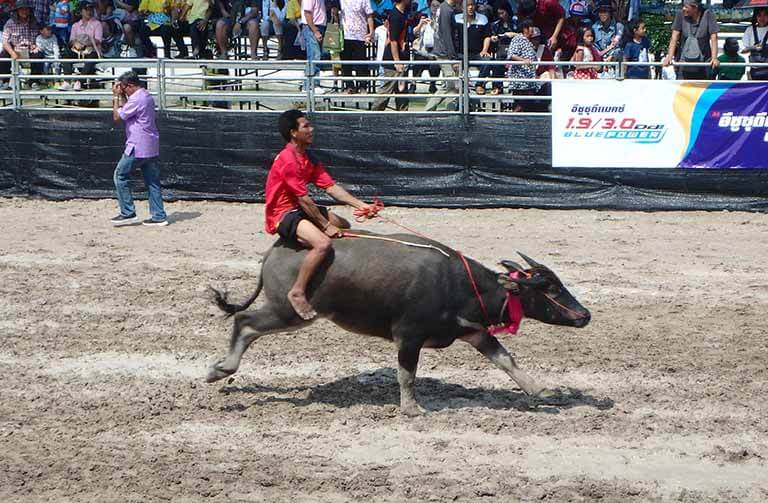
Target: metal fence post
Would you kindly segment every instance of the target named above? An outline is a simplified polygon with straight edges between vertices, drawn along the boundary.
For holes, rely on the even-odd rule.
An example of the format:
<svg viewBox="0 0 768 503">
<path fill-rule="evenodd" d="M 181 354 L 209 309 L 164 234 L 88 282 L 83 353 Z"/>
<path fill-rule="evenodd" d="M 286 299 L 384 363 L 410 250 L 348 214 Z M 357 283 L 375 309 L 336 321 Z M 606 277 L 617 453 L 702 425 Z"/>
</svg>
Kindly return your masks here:
<svg viewBox="0 0 768 503">
<path fill-rule="evenodd" d="M 11 61 L 11 78 L 13 97 L 13 110 L 19 110 L 22 106 L 20 92 L 20 66 L 19 61 L 15 59 Z"/>
<path fill-rule="evenodd" d="M 166 96 L 165 67 L 165 58 L 158 58 L 156 67 L 158 83 L 159 103 L 159 107 L 162 112 L 166 109 Z"/>
<path fill-rule="evenodd" d="M 307 96 L 307 111 L 311 113 L 315 111 L 314 94 L 314 87 L 313 62 L 309 59 L 307 59 L 305 73 L 306 77 L 305 82 L 306 82 L 305 89 Z"/>
</svg>

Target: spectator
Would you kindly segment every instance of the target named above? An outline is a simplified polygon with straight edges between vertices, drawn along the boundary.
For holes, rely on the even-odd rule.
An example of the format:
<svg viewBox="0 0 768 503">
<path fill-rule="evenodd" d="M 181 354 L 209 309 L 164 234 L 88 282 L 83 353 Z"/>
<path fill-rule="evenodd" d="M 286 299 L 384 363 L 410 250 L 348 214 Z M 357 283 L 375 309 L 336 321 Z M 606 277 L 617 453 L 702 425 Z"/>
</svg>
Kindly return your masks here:
<svg viewBox="0 0 768 503">
<path fill-rule="evenodd" d="M 531 33 L 530 40 L 536 51 L 536 61 L 543 62 L 553 62 L 554 58 L 552 53 L 545 43 L 543 43 L 541 32 L 538 27 L 534 26 L 531 29 Z M 556 68 L 554 65 L 538 64 L 536 68 L 536 77 L 540 79 L 551 80 L 556 79 Z M 543 85 L 542 88 L 550 89 L 550 85 Z"/>
<path fill-rule="evenodd" d="M 315 76 L 319 73 L 319 69 L 313 62 L 321 60 L 322 52 L 322 43 L 327 21 L 327 17 L 325 0 L 302 0 L 301 5 L 302 12 L 301 29 L 301 34 L 303 38 L 306 50 L 307 58 L 309 65 L 309 75 Z"/>
<path fill-rule="evenodd" d="M 138 75 L 133 71 L 122 74 L 113 86 L 113 118 L 115 122 L 125 122 L 126 140 L 124 151 L 114 171 L 114 181 L 118 198 L 120 214 L 110 220 L 114 226 L 123 226 L 138 222 L 136 211 L 129 183 L 134 168 L 141 168 L 147 189 L 151 217 L 141 223 L 150 226 L 164 226 L 168 224 L 163 202 L 160 182 L 159 157 L 159 132 L 156 125 L 155 114 L 155 102 L 147 90 L 141 87 Z"/>
<path fill-rule="evenodd" d="M 287 0 L 286 5 L 286 15 L 283 27 L 283 35 L 282 40 L 283 53 L 282 55 L 283 59 L 306 59 L 306 54 L 302 49 L 299 40 L 301 15 L 302 13 L 300 0 Z"/>
<path fill-rule="evenodd" d="M 31 0 L 32 9 L 34 18 L 37 22 L 38 26 L 43 26 L 49 23 L 50 13 L 50 0 Z"/>
<path fill-rule="evenodd" d="M 530 39 L 534 36 L 533 25 L 531 19 L 524 19 L 519 24 L 520 34 L 515 35 L 511 40 L 508 48 L 507 59 L 514 62 L 521 62 L 526 64 L 514 64 L 509 66 L 509 78 L 514 79 L 536 79 L 536 66 L 534 62 L 536 59 L 536 51 L 533 44 Z M 538 84 L 534 82 L 516 80 L 510 83 L 510 88 L 513 95 L 520 96 L 531 96 L 535 95 L 538 89 Z M 515 100 L 513 107 L 513 112 L 521 112 L 527 110 L 527 100 Z"/>
<path fill-rule="evenodd" d="M 725 40 L 723 50 L 723 54 L 719 55 L 718 59 L 720 63 L 745 63 L 745 59 L 739 55 L 739 44 L 736 38 L 730 37 Z M 745 67 L 728 66 L 726 67 L 719 65 L 716 76 L 718 80 L 741 80 L 745 72 Z"/>
<path fill-rule="evenodd" d="M 630 62 L 649 62 L 649 56 L 650 42 L 646 35 L 646 27 L 645 23 L 638 19 L 630 21 L 627 30 L 629 39 L 625 45 L 623 51 L 624 60 Z M 625 71 L 625 78 L 632 79 L 646 79 L 650 78 L 650 66 L 628 65 Z"/>
<path fill-rule="evenodd" d="M 490 59 L 490 49 L 491 37 L 490 24 L 488 18 L 484 15 L 476 12 L 476 7 L 475 0 L 465 0 L 467 25 L 468 61 L 475 61 L 477 60 L 486 61 Z M 456 27 L 459 52 L 463 54 L 464 50 L 463 45 L 463 27 L 465 16 L 463 13 L 455 14 Z M 481 65 L 478 78 L 483 79 L 489 77 L 491 65 Z M 476 93 L 481 95 L 485 93 L 485 81 L 478 81 L 475 87 Z"/>
<path fill-rule="evenodd" d="M 42 57 L 36 51 L 36 45 L 35 41 L 39 33 L 38 25 L 33 16 L 30 4 L 25 0 L 18 0 L 12 12 L 12 17 L 5 24 L 2 34 L 2 51 L 0 51 L 0 58 L 23 59 L 37 59 Z M 11 62 L 0 61 L 0 74 L 11 74 Z M 31 71 L 32 75 L 40 75 L 43 70 L 43 63 L 31 63 Z M 8 79 L 0 80 L 0 91 L 9 89 Z"/>
<path fill-rule="evenodd" d="M 598 5 L 598 21 L 592 25 L 592 30 L 595 35 L 594 45 L 601 55 L 604 61 L 617 61 L 621 53 L 621 48 L 620 43 L 624 35 L 624 27 L 622 23 L 618 22 L 613 18 L 614 8 L 611 0 L 602 0 Z"/>
<path fill-rule="evenodd" d="M 165 0 L 141 0 L 138 9 L 139 15 L 144 17 L 144 23 L 140 25 L 139 32 L 145 46 L 152 45 L 149 37 L 153 35 L 159 36 L 163 39 L 164 56 L 171 59 L 171 41 L 173 40 L 176 44 L 179 52 L 178 58 L 186 58 L 189 54 L 183 38 L 183 34 L 179 26 L 173 25 L 169 6 Z"/>
<path fill-rule="evenodd" d="M 702 8 L 699 0 L 683 0 L 683 7 L 676 15 L 672 25 L 672 32 L 667 55 L 663 61 L 664 67 L 672 64 L 674 54 L 676 61 L 686 63 L 696 63 L 709 62 L 712 70 L 716 70 L 719 60 L 715 57 L 717 53 L 717 35 L 719 28 L 715 15 L 711 10 Z M 679 79 L 707 79 L 711 73 L 709 68 L 698 66 L 693 67 L 681 66 L 678 75 Z"/>
<path fill-rule="evenodd" d="M 114 8 L 111 0 L 97 0 L 95 6 L 95 16 L 102 24 L 102 31 L 103 35 L 102 44 L 102 55 L 106 58 L 115 58 L 120 56 L 122 35 L 121 23 L 118 22 L 114 13 Z"/>
<path fill-rule="evenodd" d="M 83 2 L 78 5 L 81 19 L 71 27 L 69 46 L 69 51 L 81 59 L 96 59 L 101 57 L 102 52 L 103 30 L 101 22 L 94 17 L 94 10 L 91 4 Z M 82 65 L 81 75 L 94 75 L 96 71 L 96 62 L 87 62 Z M 60 86 L 59 90 L 81 90 L 83 81 L 77 80 L 71 86 L 67 81 Z M 66 75 L 71 75 L 73 71 L 73 63 L 63 63 L 63 70 Z"/>
<path fill-rule="evenodd" d="M 435 36 L 432 21 L 438 10 L 440 5 L 439 1 L 433 0 L 430 5 L 430 13 L 420 12 L 418 24 L 413 28 L 414 38 L 412 45 L 413 55 L 413 59 L 419 61 L 426 61 L 427 63 L 412 66 L 413 77 L 421 77 L 424 71 L 428 71 L 428 75 L 432 78 L 439 78 L 440 70 L 439 65 L 431 64 L 427 62 L 435 60 L 433 53 Z M 432 80 L 429 83 L 429 93 L 434 94 L 437 90 L 436 81 Z M 415 89 L 415 84 L 412 84 L 412 89 Z"/>
<path fill-rule="evenodd" d="M 56 60 L 60 59 L 60 49 L 58 41 L 53 32 L 53 27 L 50 25 L 46 25 L 40 28 L 40 33 L 36 39 L 36 49 L 34 52 L 40 55 L 44 59 L 51 59 Z M 59 76 L 61 72 L 61 65 L 57 62 L 45 62 L 43 72 L 46 74 L 51 73 Z"/>
<path fill-rule="evenodd" d="M 371 43 L 374 31 L 373 10 L 369 0 L 341 0 L 341 11 L 344 40 L 344 46 L 341 56 L 342 61 L 359 60 L 367 60 L 365 45 Z M 354 70 L 355 76 L 365 78 L 370 76 L 370 67 L 365 65 L 357 65 L 353 66 L 344 64 L 342 68 L 342 76 L 351 77 Z M 346 93 L 354 93 L 364 91 L 368 84 L 365 80 L 354 81 L 346 80 L 343 84 Z"/>
<path fill-rule="evenodd" d="M 587 4 L 583 2 L 572 2 L 569 8 L 569 17 L 565 19 L 558 38 L 558 44 L 555 50 L 549 47 L 558 54 L 558 58 L 565 61 L 570 60 L 576 48 L 577 44 L 576 40 L 578 30 L 583 26 L 591 26 Z"/>
<path fill-rule="evenodd" d="M 143 38 L 143 33 L 141 29 L 143 23 L 138 11 L 141 0 L 115 0 L 115 4 L 118 8 L 121 16 L 122 29 L 123 35 L 123 46 L 120 52 L 126 52 L 135 57 L 155 57 L 156 53 L 156 49 L 148 38 Z"/>
<path fill-rule="evenodd" d="M 520 0 L 518 4 L 518 19 L 530 18 L 535 26 L 541 30 L 543 37 L 547 39 L 547 44 L 552 51 L 558 50 L 559 44 L 559 38 L 565 22 L 565 10 L 557 0 Z M 584 8 L 584 15 L 589 15 Z"/>
<path fill-rule="evenodd" d="M 749 54 L 749 61 L 752 63 L 764 63 L 768 64 L 768 7 L 761 7 L 753 10 L 752 22 L 750 27 L 745 30 L 742 40 L 742 44 L 743 48 L 741 52 Z M 749 74 L 751 80 L 768 80 L 768 66 L 764 67 L 751 67 Z"/>
<path fill-rule="evenodd" d="M 238 38 L 245 30 L 249 40 L 250 56 L 253 61 L 258 59 L 257 51 L 260 36 L 259 23 L 260 6 L 259 4 L 260 0 L 243 0 L 241 3 L 233 2 L 230 12 L 233 16 L 231 20 L 231 31 L 226 34 Z M 223 39 L 225 47 L 223 54 L 227 55 L 229 47 L 229 36 Z"/>
<path fill-rule="evenodd" d="M 70 0 L 59 0 L 53 4 L 52 19 L 54 33 L 60 45 L 64 46 L 68 45 L 70 34 L 70 30 L 72 19 L 71 5 Z"/>
<path fill-rule="evenodd" d="M 434 47 L 432 53 L 437 60 L 458 60 L 455 13 L 460 6 L 461 0 L 445 0 L 440 6 L 436 16 L 432 23 L 435 34 Z M 440 64 L 444 77 L 459 77 L 459 64 Z M 436 95 L 449 94 L 454 94 L 458 92 L 458 80 L 445 81 L 445 90 L 438 91 Z M 429 99 L 425 106 L 425 111 L 434 111 L 446 99 L 440 95 Z M 457 100 L 452 97 L 447 104 L 447 109 L 456 109 Z"/>
<path fill-rule="evenodd" d="M 276 37 L 278 41 L 278 59 L 282 58 L 282 42 L 283 26 L 286 15 L 286 4 L 285 0 L 262 0 L 261 15 L 259 25 L 259 38 L 261 39 L 263 47 L 263 59 L 269 59 L 268 39 L 272 36 Z"/>
<path fill-rule="evenodd" d="M 0 0 L 0 34 L 2 33 L 4 25 L 10 18 L 16 3 L 16 0 Z"/>
<path fill-rule="evenodd" d="M 601 57 L 599 52 L 594 45 L 594 34 L 591 27 L 585 26 L 580 28 L 577 34 L 577 47 L 571 60 L 573 62 L 586 62 L 601 61 Z M 597 79 L 600 65 L 577 65 L 569 75 L 572 79 Z"/>
<path fill-rule="evenodd" d="M 407 17 L 410 0 L 397 0 L 395 7 L 390 13 L 388 21 L 388 43 L 384 49 L 383 61 L 391 61 L 395 64 L 385 66 L 384 77 L 401 77 L 405 72 L 404 62 L 409 59 L 406 49 L 407 27 Z M 386 80 L 376 93 L 381 94 L 397 94 L 405 91 L 405 83 L 397 80 Z M 380 97 L 373 104 L 373 110 L 384 110 L 389 102 L 390 97 Z M 395 101 L 397 110 L 403 111 L 408 109 L 408 100 L 397 97 Z"/>
<path fill-rule="evenodd" d="M 210 0 L 187 0 L 186 9 L 184 13 L 188 23 L 192 48 L 192 57 L 196 59 L 201 57 L 207 47 L 208 37 L 208 25 L 212 10 Z"/>
<path fill-rule="evenodd" d="M 505 3 L 499 3 L 497 7 L 497 14 L 498 18 L 491 24 L 491 45 L 490 50 L 495 56 L 495 61 L 502 61 L 507 59 L 510 45 L 512 39 L 518 32 L 517 19 L 511 17 L 511 13 L 509 5 Z M 501 65 L 492 65 L 490 69 L 491 76 L 496 77 L 503 77 L 505 71 L 505 67 Z M 492 94 L 497 95 L 502 93 L 503 89 L 503 82 L 494 81 L 492 85 Z"/>
</svg>

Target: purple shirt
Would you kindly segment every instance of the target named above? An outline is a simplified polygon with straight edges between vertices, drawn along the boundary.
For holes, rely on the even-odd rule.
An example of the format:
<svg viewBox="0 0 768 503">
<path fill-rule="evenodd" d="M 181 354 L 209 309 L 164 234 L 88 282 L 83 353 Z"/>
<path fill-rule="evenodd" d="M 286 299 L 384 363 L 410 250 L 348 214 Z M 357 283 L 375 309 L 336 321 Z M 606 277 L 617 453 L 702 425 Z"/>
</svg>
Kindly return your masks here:
<svg viewBox="0 0 768 503">
<path fill-rule="evenodd" d="M 118 109 L 119 116 L 125 123 L 127 140 L 124 154 L 128 156 L 132 154 L 137 158 L 150 158 L 159 156 L 159 133 L 155 121 L 155 101 L 146 89 L 141 88 L 130 96 L 124 106 Z"/>
</svg>

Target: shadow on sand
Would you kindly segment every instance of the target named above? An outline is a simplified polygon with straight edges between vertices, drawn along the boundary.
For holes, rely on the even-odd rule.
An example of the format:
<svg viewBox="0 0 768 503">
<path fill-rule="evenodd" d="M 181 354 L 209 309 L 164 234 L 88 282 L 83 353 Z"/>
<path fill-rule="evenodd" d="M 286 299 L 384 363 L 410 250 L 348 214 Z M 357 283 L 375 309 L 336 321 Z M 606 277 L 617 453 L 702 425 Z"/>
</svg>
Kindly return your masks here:
<svg viewBox="0 0 768 503">
<path fill-rule="evenodd" d="M 223 411 L 240 411 L 253 407 L 277 402 L 290 403 L 298 407 L 321 403 L 343 408 L 358 405 L 399 405 L 399 389 L 396 370 L 389 368 L 382 368 L 375 371 L 342 378 L 330 383 L 313 386 L 303 386 L 289 387 L 254 385 L 236 386 L 228 385 L 219 389 L 222 394 L 243 397 L 262 394 L 270 395 L 246 404 L 238 403 L 225 406 Z M 470 408 L 511 409 L 541 413 L 558 414 L 560 410 L 583 406 L 604 410 L 612 408 L 615 402 L 609 398 L 596 398 L 573 388 L 559 388 L 555 396 L 544 399 L 529 397 L 519 390 L 490 389 L 486 388 L 470 388 L 432 378 L 417 378 L 415 385 L 418 402 L 428 411 Z M 307 393 L 306 397 L 275 396 L 303 394 Z"/>
</svg>

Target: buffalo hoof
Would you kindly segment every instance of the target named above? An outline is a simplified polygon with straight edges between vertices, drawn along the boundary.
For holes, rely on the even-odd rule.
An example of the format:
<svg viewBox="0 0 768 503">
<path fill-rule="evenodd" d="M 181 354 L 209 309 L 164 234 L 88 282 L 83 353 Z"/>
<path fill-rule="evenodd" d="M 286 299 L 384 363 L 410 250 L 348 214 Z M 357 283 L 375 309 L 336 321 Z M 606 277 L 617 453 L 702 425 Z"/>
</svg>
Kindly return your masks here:
<svg viewBox="0 0 768 503">
<path fill-rule="evenodd" d="M 404 406 L 401 406 L 401 414 L 407 417 L 416 417 L 420 416 L 425 415 L 427 411 L 416 403 Z"/>
<path fill-rule="evenodd" d="M 218 362 L 210 367 L 206 379 L 206 383 L 212 383 L 221 379 L 229 376 L 233 374 L 236 370 L 225 369 L 220 366 L 221 362 Z"/>
</svg>

